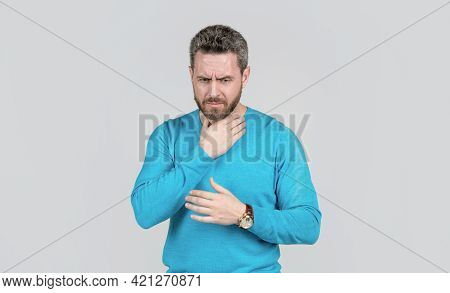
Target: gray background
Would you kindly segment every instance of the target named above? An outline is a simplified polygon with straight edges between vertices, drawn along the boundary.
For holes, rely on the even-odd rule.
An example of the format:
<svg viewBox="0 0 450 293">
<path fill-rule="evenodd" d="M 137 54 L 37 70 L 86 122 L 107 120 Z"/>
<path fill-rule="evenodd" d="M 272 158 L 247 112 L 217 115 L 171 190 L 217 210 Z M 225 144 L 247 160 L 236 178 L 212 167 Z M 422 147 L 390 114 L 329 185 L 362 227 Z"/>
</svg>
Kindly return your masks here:
<svg viewBox="0 0 450 293">
<path fill-rule="evenodd" d="M 188 72 L 188 44 L 194 34 L 206 25 L 219 23 L 229 25 L 241 32 L 249 44 L 250 81 L 242 96 L 243 103 L 270 115 L 295 116 L 298 122 L 306 115 L 311 115 L 300 138 L 310 159 L 309 164 L 323 214 L 321 235 L 315 246 L 281 245 L 282 272 L 442 272 L 450 269 L 449 197 L 448 174 L 450 141 L 449 136 L 450 4 L 414 24 L 446 1 L 281 1 L 252 3 L 240 1 L 6 1 L 0 0 L 0 129 L 1 137 L 0 168 L 0 270 L 14 272 L 165 272 L 161 257 L 169 221 L 145 231 L 137 226 L 128 197 L 142 163 L 139 159 L 139 114 L 173 117 L 196 109 Z M 272 111 L 267 111 L 305 88 L 301 93 Z"/>
</svg>

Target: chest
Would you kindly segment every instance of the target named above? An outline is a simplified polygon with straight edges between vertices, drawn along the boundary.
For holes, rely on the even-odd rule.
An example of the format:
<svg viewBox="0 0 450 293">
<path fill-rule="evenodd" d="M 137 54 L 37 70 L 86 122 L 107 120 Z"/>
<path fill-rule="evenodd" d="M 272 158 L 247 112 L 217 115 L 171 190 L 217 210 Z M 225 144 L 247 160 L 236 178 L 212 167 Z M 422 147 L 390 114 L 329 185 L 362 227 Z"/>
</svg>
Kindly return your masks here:
<svg viewBox="0 0 450 293">
<path fill-rule="evenodd" d="M 232 192 L 241 202 L 252 204 L 256 204 L 260 206 L 275 207 L 276 202 L 275 187 L 276 177 L 274 164 L 274 160 L 270 158 L 269 151 L 265 151 L 262 146 L 259 150 L 253 146 L 248 146 L 248 140 L 242 140 L 234 145 L 227 153 L 217 158 L 213 166 L 205 175 L 195 189 L 206 190 L 212 192 L 218 192 L 210 185 L 210 177 L 213 177 L 215 182 Z"/>
</svg>

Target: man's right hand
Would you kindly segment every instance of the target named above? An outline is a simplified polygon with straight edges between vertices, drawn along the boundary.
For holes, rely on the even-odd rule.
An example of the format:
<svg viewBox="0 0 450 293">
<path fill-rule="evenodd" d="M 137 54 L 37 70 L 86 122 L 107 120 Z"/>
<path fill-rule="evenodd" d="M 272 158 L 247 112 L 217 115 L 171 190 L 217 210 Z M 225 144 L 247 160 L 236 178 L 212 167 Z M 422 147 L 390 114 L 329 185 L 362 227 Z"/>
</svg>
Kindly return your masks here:
<svg viewBox="0 0 450 293">
<path fill-rule="evenodd" d="M 199 144 L 210 157 L 215 158 L 227 152 L 234 144 L 238 140 L 245 134 L 245 128 L 246 124 L 244 116 L 233 113 L 225 118 L 212 124 L 208 128 L 209 121 L 205 117 L 203 118 Z"/>
</svg>

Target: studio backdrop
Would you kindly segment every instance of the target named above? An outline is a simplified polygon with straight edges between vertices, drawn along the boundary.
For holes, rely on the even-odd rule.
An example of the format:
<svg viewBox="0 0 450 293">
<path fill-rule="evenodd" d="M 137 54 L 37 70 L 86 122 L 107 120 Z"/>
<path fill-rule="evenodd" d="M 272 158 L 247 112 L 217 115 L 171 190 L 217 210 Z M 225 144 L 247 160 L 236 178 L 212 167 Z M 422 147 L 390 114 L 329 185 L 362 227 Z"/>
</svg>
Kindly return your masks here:
<svg viewBox="0 0 450 293">
<path fill-rule="evenodd" d="M 250 78 L 241 98 L 242 103 L 276 118 L 292 129 L 303 144 L 323 215 L 320 236 L 315 245 L 280 245 L 282 272 L 444 272 L 450 270 L 449 196 L 448 175 L 450 140 L 448 135 L 450 98 L 449 78 L 450 74 L 450 4 L 444 0 L 402 1 L 229 1 L 222 3 L 207 1 L 38 1 L 0 0 L 0 268 L 2 272 L 166 272 L 162 261 L 162 252 L 169 224 L 168 220 L 146 230 L 137 225 L 130 202 L 132 187 L 141 167 L 147 139 L 157 125 L 196 109 L 189 72 L 189 40 L 206 25 L 223 24 L 238 30 L 248 41 Z"/>
</svg>

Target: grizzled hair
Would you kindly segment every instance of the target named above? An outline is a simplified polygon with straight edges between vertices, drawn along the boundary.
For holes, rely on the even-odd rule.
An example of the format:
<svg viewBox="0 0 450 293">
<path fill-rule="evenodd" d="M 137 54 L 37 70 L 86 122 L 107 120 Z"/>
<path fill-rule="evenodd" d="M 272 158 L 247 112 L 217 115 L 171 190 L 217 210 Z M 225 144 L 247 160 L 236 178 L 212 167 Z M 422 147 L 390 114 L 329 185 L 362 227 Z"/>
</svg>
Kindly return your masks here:
<svg viewBox="0 0 450 293">
<path fill-rule="evenodd" d="M 248 47 L 246 41 L 239 32 L 228 26 L 222 25 L 212 25 L 204 28 L 197 33 L 192 39 L 190 45 L 190 63 L 192 68 L 194 68 L 194 59 L 196 52 L 200 50 L 200 52 L 205 54 L 207 53 L 218 54 L 231 52 L 237 54 L 238 65 L 242 74 L 248 63 Z"/>
</svg>

